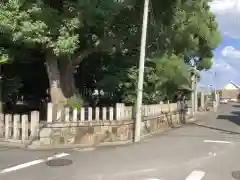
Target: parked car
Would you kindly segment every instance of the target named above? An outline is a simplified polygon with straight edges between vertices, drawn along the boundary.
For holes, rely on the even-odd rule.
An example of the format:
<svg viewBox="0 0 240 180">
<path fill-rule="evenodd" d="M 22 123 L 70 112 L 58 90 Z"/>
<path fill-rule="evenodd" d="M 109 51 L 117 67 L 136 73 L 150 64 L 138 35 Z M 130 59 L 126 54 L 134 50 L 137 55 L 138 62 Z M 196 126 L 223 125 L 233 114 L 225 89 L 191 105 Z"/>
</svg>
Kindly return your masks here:
<svg viewBox="0 0 240 180">
<path fill-rule="evenodd" d="M 223 104 L 227 104 L 228 102 L 228 100 L 226 99 L 220 99 L 220 103 Z"/>
<path fill-rule="evenodd" d="M 229 102 L 237 102 L 237 99 L 233 98 L 229 100 L 231 101 Z"/>
</svg>

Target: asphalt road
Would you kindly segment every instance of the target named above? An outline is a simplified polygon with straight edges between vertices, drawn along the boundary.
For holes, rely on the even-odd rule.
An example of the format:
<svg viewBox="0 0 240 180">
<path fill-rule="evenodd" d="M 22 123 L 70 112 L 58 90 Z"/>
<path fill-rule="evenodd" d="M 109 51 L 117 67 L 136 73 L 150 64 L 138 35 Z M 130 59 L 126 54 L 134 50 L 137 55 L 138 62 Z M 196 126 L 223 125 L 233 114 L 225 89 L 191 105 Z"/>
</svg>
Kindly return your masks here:
<svg viewBox="0 0 240 180">
<path fill-rule="evenodd" d="M 220 109 L 218 113 L 198 116 L 199 121 L 160 135 L 152 137 L 140 143 L 114 147 L 104 147 L 95 149 L 91 148 L 82 150 L 77 149 L 40 151 L 29 151 L 4 147 L 0 147 L 0 180 L 97 180 L 235 180 L 234 176 L 238 176 L 237 171 L 240 171 L 240 152 L 240 125 L 240 104 L 231 104 L 229 105 L 221 105 Z M 62 159 L 71 160 L 70 165 L 57 167 L 48 165 L 51 159 Z"/>
</svg>

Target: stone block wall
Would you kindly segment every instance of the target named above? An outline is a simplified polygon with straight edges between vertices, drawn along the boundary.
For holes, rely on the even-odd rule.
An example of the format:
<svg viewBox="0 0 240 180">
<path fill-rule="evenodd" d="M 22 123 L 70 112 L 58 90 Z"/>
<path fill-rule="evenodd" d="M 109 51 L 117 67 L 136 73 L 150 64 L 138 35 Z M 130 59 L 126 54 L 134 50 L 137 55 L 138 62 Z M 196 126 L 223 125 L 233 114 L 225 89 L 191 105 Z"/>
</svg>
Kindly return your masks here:
<svg viewBox="0 0 240 180">
<path fill-rule="evenodd" d="M 67 108 L 54 112 L 54 106 L 50 103 L 48 105 L 47 121 L 41 121 L 39 118 L 39 112 L 34 111 L 29 115 L 0 115 L 0 141 L 15 142 L 21 143 L 28 146 L 34 144 L 32 145 L 55 147 L 63 145 L 72 145 L 93 146 L 106 143 L 123 142 L 128 142 L 133 140 L 134 136 L 134 121 L 132 115 L 133 111 L 133 107 L 122 104 L 117 104 L 116 107 L 88 108 L 74 109 Z M 180 118 L 177 106 L 177 104 L 167 104 L 143 105 L 143 115 L 142 113 L 143 120 L 141 124 L 141 135 L 144 136 L 154 133 L 164 131 L 177 125 L 180 124 Z"/>
<path fill-rule="evenodd" d="M 62 122 L 49 124 L 44 128 L 50 130 L 48 131 L 49 135 L 47 136 L 40 136 L 40 140 L 38 142 L 38 146 L 45 145 L 54 146 L 69 145 L 94 146 L 107 143 L 124 142 L 128 142 L 133 140 L 134 134 L 134 120 L 125 120 L 123 121 L 96 121 L 80 123 L 78 122 Z M 176 111 L 163 114 L 159 116 L 152 117 L 146 118 L 142 121 L 141 134 L 143 136 L 149 135 L 158 132 L 162 132 L 180 124 L 180 119 L 179 112 Z"/>
<path fill-rule="evenodd" d="M 114 121 L 110 122 L 108 121 L 102 122 L 84 123 L 78 124 L 80 123 L 58 123 L 50 124 L 44 128 L 49 128 L 51 132 L 50 131 L 49 137 L 50 141 L 46 141 L 46 138 L 40 138 L 39 145 L 49 145 L 54 146 L 72 144 L 76 144 L 84 146 L 92 146 L 100 144 L 105 142 L 128 141 L 132 140 L 133 136 L 133 121 L 124 121 L 120 122 Z"/>
</svg>

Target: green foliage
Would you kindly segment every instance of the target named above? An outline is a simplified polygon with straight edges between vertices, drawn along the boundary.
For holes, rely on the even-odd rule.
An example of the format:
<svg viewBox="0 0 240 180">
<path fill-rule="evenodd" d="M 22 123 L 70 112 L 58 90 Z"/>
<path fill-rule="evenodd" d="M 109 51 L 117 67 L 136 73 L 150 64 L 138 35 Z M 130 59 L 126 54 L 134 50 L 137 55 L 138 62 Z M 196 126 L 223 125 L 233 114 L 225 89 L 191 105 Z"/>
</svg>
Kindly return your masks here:
<svg viewBox="0 0 240 180">
<path fill-rule="evenodd" d="M 74 109 L 77 108 L 75 109 L 79 109 L 83 106 L 83 102 L 82 99 L 80 95 L 76 93 L 76 95 L 75 96 L 70 98 L 69 100 L 68 98 L 67 106 L 69 106 Z"/>
<path fill-rule="evenodd" d="M 11 0 L 1 6 L 0 17 L 0 27 L 3 32 L 10 35 L 10 39 L 15 43 L 22 43 L 28 45 L 37 46 L 54 53 L 56 56 L 69 54 L 73 54 L 78 47 L 79 40 L 76 31 L 79 30 L 80 22 L 78 16 L 79 13 L 73 10 L 65 11 L 69 6 L 64 9 L 64 14 L 59 14 L 59 12 L 52 8 L 45 5 L 43 1 L 33 1 Z"/>
<path fill-rule="evenodd" d="M 46 55 L 51 55 L 54 60 L 63 59 L 67 61 L 73 61 L 73 65 L 79 65 L 78 57 L 82 57 L 86 60 L 80 64 L 82 73 L 86 82 L 82 83 L 84 87 L 88 87 L 92 91 L 99 89 L 105 92 L 106 99 L 113 99 L 131 104 L 135 102 L 136 96 L 139 54 L 143 8 L 143 0 L 130 0 L 123 3 L 113 0 L 63 0 L 59 1 L 47 0 L 11 0 L 1 2 L 0 9 L 0 44 L 2 48 L 0 51 L 0 63 L 19 61 L 27 56 L 33 56 L 28 53 L 37 51 L 41 54 Z M 145 103 L 155 103 L 165 99 L 172 99 L 175 91 L 182 85 L 189 86 L 189 65 L 192 60 L 196 62 L 198 70 L 209 69 L 212 65 L 211 59 L 213 55 L 212 51 L 216 48 L 220 41 L 220 36 L 214 14 L 210 12 L 207 1 L 180 0 L 151 0 L 150 7 L 146 54 L 148 59 L 146 63 L 144 85 L 144 90 L 143 99 Z M 79 102 L 74 96 L 69 99 L 68 104 L 75 107 L 80 107 L 82 102 Z M 95 57 L 91 62 L 91 57 L 86 59 L 84 52 L 85 50 L 91 54 L 98 52 L 99 57 Z"/>
<path fill-rule="evenodd" d="M 22 86 L 23 86 L 23 82 L 22 81 L 19 77 L 15 76 L 11 77 L 3 77 L 1 80 L 2 84 L 1 82 L 2 88 L 2 99 L 3 101 L 16 100 L 16 98 L 19 94 L 19 91 Z"/>
</svg>

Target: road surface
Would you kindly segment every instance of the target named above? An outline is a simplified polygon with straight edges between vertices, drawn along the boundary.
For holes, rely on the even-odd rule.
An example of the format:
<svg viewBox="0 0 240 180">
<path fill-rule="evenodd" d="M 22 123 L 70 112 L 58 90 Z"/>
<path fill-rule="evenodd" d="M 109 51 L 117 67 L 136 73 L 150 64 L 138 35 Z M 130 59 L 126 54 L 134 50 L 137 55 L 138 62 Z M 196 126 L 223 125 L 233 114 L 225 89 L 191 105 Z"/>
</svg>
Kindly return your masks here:
<svg viewBox="0 0 240 180">
<path fill-rule="evenodd" d="M 240 129 L 238 123 L 240 124 L 240 104 L 221 105 L 218 114 L 202 115 L 199 121 L 171 131 L 169 131 L 164 134 L 152 137 L 140 143 L 115 147 L 90 148 L 82 150 L 78 149 L 39 151 L 31 151 L 4 147 L 0 147 L 0 180 L 235 180 L 234 176 L 240 179 L 240 162 Z M 58 165 L 60 161 L 52 163 L 52 159 L 57 160 L 65 159 L 69 161 L 61 161 L 61 163 L 70 163 L 69 165 L 63 166 L 48 166 L 51 165 Z"/>
</svg>

